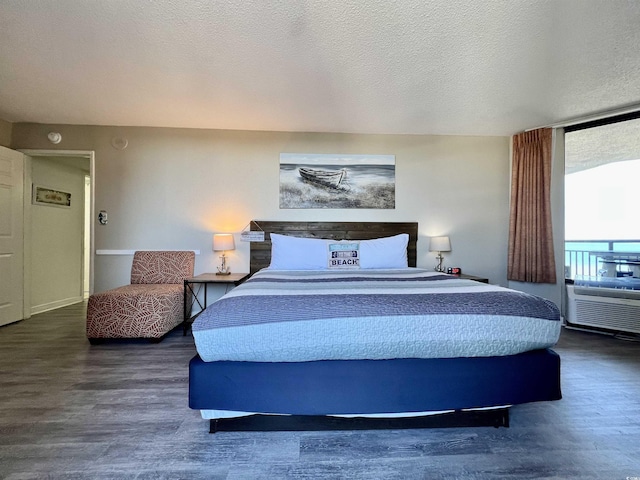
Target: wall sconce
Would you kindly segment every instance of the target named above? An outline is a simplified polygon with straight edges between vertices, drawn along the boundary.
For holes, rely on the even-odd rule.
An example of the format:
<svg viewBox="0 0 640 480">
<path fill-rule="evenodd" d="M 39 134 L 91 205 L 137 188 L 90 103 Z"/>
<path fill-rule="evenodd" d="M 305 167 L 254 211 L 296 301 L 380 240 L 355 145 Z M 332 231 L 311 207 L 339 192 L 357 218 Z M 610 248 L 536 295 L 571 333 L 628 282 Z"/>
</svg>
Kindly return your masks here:
<svg viewBox="0 0 640 480">
<path fill-rule="evenodd" d="M 61 134 L 57 132 L 49 132 L 47 136 L 48 140 L 53 144 L 58 144 L 61 142 L 62 138 Z"/>
<path fill-rule="evenodd" d="M 436 259 L 438 260 L 438 264 L 435 267 L 435 271 L 444 272 L 442 252 L 447 252 L 451 251 L 451 247 L 450 240 L 448 236 L 440 236 L 438 237 L 430 237 L 429 251 L 433 252 L 434 251 L 438 252 Z"/>
<path fill-rule="evenodd" d="M 234 238 L 232 234 L 213 234 L 213 251 L 222 251 L 221 260 L 221 265 L 217 269 L 216 275 L 228 275 L 231 273 L 229 268 L 226 263 L 226 257 L 225 252 L 229 250 L 235 250 L 235 245 Z"/>
</svg>

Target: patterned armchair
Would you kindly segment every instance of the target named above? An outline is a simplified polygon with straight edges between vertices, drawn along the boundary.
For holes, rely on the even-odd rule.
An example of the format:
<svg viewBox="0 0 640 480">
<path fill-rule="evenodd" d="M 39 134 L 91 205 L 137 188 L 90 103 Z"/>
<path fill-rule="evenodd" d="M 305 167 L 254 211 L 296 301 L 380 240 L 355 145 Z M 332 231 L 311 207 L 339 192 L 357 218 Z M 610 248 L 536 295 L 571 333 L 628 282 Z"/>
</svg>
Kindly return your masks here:
<svg viewBox="0 0 640 480">
<path fill-rule="evenodd" d="M 131 274 L 131 284 L 91 295 L 88 302 L 86 328 L 87 337 L 91 343 L 99 343 L 100 339 L 111 338 L 147 338 L 159 341 L 170 331 L 183 321 L 184 295 L 183 280 L 194 275 L 195 252 L 185 251 L 137 251 L 134 255 Z"/>
</svg>

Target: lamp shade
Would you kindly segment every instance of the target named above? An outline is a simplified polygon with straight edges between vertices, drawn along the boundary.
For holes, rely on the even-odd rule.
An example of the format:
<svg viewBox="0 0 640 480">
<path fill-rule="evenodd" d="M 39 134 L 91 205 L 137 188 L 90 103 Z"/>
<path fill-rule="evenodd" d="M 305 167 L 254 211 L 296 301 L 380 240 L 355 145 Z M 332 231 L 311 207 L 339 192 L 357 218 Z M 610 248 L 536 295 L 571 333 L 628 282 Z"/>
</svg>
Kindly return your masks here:
<svg viewBox="0 0 640 480">
<path fill-rule="evenodd" d="M 431 237 L 430 240 L 429 251 L 446 252 L 451 251 L 451 247 L 450 240 L 448 236 L 439 236 L 437 237 Z"/>
<path fill-rule="evenodd" d="M 234 238 L 232 234 L 214 234 L 213 239 L 213 251 L 221 251 L 234 250 L 235 248 Z"/>
</svg>

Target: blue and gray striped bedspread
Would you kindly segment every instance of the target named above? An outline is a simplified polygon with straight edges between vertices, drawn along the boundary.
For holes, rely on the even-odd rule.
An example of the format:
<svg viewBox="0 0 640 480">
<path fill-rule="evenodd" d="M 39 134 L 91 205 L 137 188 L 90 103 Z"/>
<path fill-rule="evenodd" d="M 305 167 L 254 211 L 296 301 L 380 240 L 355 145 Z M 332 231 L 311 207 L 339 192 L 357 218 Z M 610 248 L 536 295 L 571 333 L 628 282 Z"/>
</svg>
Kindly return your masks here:
<svg viewBox="0 0 640 480">
<path fill-rule="evenodd" d="M 552 346 L 558 341 L 561 325 L 559 311 L 553 303 L 541 298 L 501 287 L 472 281 L 421 269 L 410 268 L 401 270 L 293 271 L 274 271 L 265 269 L 208 307 L 193 323 L 193 334 L 199 355 L 206 361 L 228 360 L 278 362 L 335 359 L 437 358 L 509 355 Z"/>
</svg>

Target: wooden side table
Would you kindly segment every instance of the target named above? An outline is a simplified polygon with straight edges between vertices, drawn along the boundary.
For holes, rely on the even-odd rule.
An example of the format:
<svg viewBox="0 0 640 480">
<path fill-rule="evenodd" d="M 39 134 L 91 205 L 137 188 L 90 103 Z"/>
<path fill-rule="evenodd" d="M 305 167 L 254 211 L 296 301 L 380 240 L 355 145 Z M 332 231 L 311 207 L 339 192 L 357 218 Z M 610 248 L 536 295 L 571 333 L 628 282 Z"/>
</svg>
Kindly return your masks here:
<svg viewBox="0 0 640 480">
<path fill-rule="evenodd" d="M 249 273 L 240 273 L 225 275 L 218 275 L 214 273 L 205 273 L 185 279 L 184 282 L 184 307 L 183 334 L 185 337 L 189 326 L 207 306 L 207 285 L 212 284 L 222 284 L 226 285 L 225 294 L 228 290 L 229 286 L 238 286 L 247 279 L 250 275 Z M 192 308 L 195 303 L 201 308 L 197 313 L 192 314 Z M 201 290 L 203 290 L 203 302 L 200 301 L 199 296 Z"/>
</svg>

